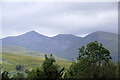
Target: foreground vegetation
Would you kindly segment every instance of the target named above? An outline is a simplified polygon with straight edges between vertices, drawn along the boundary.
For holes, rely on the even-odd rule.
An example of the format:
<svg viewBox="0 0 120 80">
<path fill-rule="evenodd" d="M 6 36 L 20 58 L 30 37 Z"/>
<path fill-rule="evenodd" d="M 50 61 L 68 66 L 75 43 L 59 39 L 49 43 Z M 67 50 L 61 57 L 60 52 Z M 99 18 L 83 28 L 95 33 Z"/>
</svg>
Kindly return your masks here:
<svg viewBox="0 0 120 80">
<path fill-rule="evenodd" d="M 36 68 L 34 68 L 31 70 L 25 70 L 25 73 L 27 74 L 20 73 L 19 70 L 21 70 L 22 66 L 20 65 L 16 66 L 16 68 L 18 71 L 14 76 L 10 77 L 8 72 L 7 71 L 3 71 L 2 74 L 3 80 L 12 79 L 27 78 L 25 79 L 44 80 L 42 79 L 46 80 L 51 79 L 58 80 L 62 78 L 64 79 L 69 78 L 80 78 L 78 79 L 85 78 L 115 78 L 119 78 L 119 71 L 120 65 L 116 62 L 112 62 L 111 60 L 112 58 L 109 51 L 105 48 L 104 48 L 102 44 L 96 41 L 94 42 L 88 43 L 87 45 L 80 48 L 79 49 L 79 54 L 76 60 L 74 60 L 68 69 L 67 70 L 65 66 L 62 66 L 58 64 L 56 64 L 56 61 L 52 55 L 51 54 L 49 58 L 46 54 L 45 57 L 45 59 L 41 65 Z M 38 61 L 32 62 L 31 60 L 31 63 L 34 63 Z M 36 64 L 39 64 L 39 60 L 38 63 Z M 23 60 L 22 58 L 21 60 Z M 26 62 L 25 64 L 27 64 Z"/>
</svg>

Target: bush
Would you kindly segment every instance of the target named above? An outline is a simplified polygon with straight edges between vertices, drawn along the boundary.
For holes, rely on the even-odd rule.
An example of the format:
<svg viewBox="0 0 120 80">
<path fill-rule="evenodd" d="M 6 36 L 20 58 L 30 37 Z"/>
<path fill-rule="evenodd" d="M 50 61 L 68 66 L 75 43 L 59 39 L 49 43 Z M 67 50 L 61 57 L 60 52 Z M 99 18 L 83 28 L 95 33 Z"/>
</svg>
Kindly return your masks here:
<svg viewBox="0 0 120 80">
<path fill-rule="evenodd" d="M 16 70 L 20 70 L 24 67 L 22 65 L 16 65 Z"/>
</svg>

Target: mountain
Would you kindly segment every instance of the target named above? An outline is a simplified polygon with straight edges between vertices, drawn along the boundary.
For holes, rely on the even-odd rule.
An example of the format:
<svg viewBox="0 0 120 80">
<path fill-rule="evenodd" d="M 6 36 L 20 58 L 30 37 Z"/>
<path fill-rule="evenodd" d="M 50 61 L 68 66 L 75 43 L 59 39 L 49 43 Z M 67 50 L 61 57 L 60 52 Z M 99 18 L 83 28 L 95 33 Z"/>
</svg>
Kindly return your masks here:
<svg viewBox="0 0 120 80">
<path fill-rule="evenodd" d="M 109 50 L 110 50 L 111 54 L 111 56 L 114 58 L 111 60 L 115 61 L 118 60 L 118 35 L 114 33 L 105 32 L 101 31 L 97 31 L 97 32 L 92 33 L 84 37 L 79 41 L 75 43 L 75 44 L 71 46 L 67 49 L 66 49 L 65 53 L 67 53 L 67 54 L 63 56 L 67 56 L 69 53 L 69 56 L 73 56 L 69 59 L 72 59 L 74 58 L 78 55 L 79 51 L 78 53 L 78 48 L 79 48 L 86 45 L 88 43 L 94 41 L 98 41 L 98 42 L 103 44 L 103 46 Z M 74 57 L 73 55 L 74 53 Z"/>
<path fill-rule="evenodd" d="M 113 60 L 117 60 L 118 48 L 118 35 L 114 33 L 112 33 L 100 31 L 95 32 L 88 35 L 84 37 L 79 37 L 72 34 L 60 34 L 53 37 L 48 37 L 40 34 L 34 31 L 31 31 L 29 32 L 19 36 L 9 37 L 1 39 L 2 41 L 3 48 L 5 46 L 21 46 L 26 48 L 32 51 L 42 52 L 43 53 L 52 54 L 65 59 L 70 60 L 75 59 L 77 57 L 78 53 L 78 48 L 79 48 L 84 45 L 85 45 L 90 42 L 95 41 L 95 40 L 102 43 L 104 47 L 105 46 L 108 50 L 109 49 L 112 54 L 113 58 Z"/>
</svg>

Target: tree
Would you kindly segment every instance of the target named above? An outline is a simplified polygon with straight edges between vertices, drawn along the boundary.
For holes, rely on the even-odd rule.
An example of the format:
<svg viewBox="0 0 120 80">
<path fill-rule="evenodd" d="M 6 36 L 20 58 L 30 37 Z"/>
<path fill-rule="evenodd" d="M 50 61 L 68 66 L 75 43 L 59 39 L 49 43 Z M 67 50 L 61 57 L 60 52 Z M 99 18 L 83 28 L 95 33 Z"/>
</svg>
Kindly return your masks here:
<svg viewBox="0 0 120 80">
<path fill-rule="evenodd" d="M 16 70 L 20 70 L 24 67 L 22 65 L 16 65 Z"/>
<path fill-rule="evenodd" d="M 7 71 L 3 71 L 5 72 L 2 72 L 2 80 L 9 80 L 10 79 L 8 75 L 9 73 Z"/>
<path fill-rule="evenodd" d="M 26 68 L 24 72 L 26 73 L 28 73 L 31 72 L 27 69 Z"/>
<path fill-rule="evenodd" d="M 102 62 L 108 62 L 111 58 L 109 50 L 108 50 L 104 47 L 103 46 L 101 42 L 100 44 L 96 41 L 94 42 L 88 43 L 85 48 L 83 45 L 80 49 L 79 47 L 79 53 L 80 53 L 77 59 L 80 60 L 80 59 L 84 59 L 88 58 L 90 62 L 91 61 L 94 65 L 94 63 L 99 63 L 100 64 Z"/>
<path fill-rule="evenodd" d="M 104 78 L 117 78 L 118 76 L 118 64 L 113 62 L 108 62 L 106 66 L 106 63 L 102 63 L 101 65 L 103 66 L 100 66 L 99 71 L 100 69 L 99 76 L 99 77 Z"/>
<path fill-rule="evenodd" d="M 118 77 L 120 80 L 120 62 L 118 62 Z"/>
<path fill-rule="evenodd" d="M 0 80 L 2 79 L 2 69 L 1 71 L 2 67 L 2 64 L 0 64 Z"/>
<path fill-rule="evenodd" d="M 12 78 L 12 79 L 19 80 L 21 77 L 22 79 L 26 77 L 25 76 L 23 73 L 19 72 L 17 72 Z"/>
<path fill-rule="evenodd" d="M 103 46 L 101 42 L 100 44 L 96 41 L 94 42 L 88 43 L 85 48 L 84 46 L 80 48 L 79 49 L 79 53 L 80 53 L 78 57 L 78 61 L 79 60 L 83 59 L 84 62 L 84 59 L 88 59 L 86 60 L 88 61 L 92 71 L 91 72 L 93 73 L 89 73 L 93 75 L 90 77 L 94 77 L 92 78 L 97 77 L 98 77 L 98 72 L 100 72 L 99 68 L 100 68 L 101 63 L 105 63 L 105 66 L 107 66 L 106 62 L 107 64 L 109 62 L 111 58 L 109 50 L 108 50 L 104 47 Z"/>
<path fill-rule="evenodd" d="M 30 78 L 33 79 L 39 79 L 40 80 L 42 79 L 49 80 L 47 79 L 51 80 L 55 79 L 56 80 L 62 78 L 64 68 L 59 68 L 61 67 L 53 63 L 55 63 L 56 62 L 51 53 L 50 57 L 47 57 L 47 55 L 45 55 L 45 60 L 42 65 L 42 68 L 39 68 L 33 69 L 28 75 L 29 80 Z"/>
<path fill-rule="evenodd" d="M 102 77 L 107 78 L 112 78 L 110 77 L 115 78 L 116 76 L 116 66 L 114 64 L 110 64 L 113 62 L 110 61 L 111 59 L 110 53 L 109 50 L 108 50 L 104 47 L 103 47 L 102 43 L 99 43 L 96 41 L 89 43 L 85 46 L 87 47 L 83 46 L 80 48 L 79 49 L 79 54 L 77 58 L 77 61 L 74 61 L 71 66 L 67 73 L 66 72 L 66 77 L 71 78 L 104 78 Z M 114 71 L 109 71 L 109 70 L 113 70 Z"/>
<path fill-rule="evenodd" d="M 39 69 L 41 68 L 35 68 L 37 69 L 33 69 L 30 73 L 29 72 L 27 78 L 30 79 L 35 79 L 40 80 L 44 78 L 45 78 L 45 74 L 44 74 L 43 70 Z"/>
<path fill-rule="evenodd" d="M 62 78 L 64 68 L 60 69 L 60 66 L 59 66 L 53 63 L 56 62 L 54 58 L 52 57 L 52 53 L 50 56 L 50 58 L 47 57 L 47 55 L 43 64 L 43 70 L 45 74 L 46 78 L 50 79 L 54 79 L 53 78 L 57 80 L 57 79 Z"/>
</svg>

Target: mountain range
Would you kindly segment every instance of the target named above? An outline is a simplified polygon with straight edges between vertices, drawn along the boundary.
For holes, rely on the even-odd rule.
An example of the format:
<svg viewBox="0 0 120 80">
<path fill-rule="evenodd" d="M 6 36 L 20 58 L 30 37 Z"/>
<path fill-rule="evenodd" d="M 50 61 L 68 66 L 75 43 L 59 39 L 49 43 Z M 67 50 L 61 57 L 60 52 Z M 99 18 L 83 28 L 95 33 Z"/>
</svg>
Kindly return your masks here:
<svg viewBox="0 0 120 80">
<path fill-rule="evenodd" d="M 34 31 L 29 31 L 31 32 L 28 32 L 24 34 L 17 36 L 13 36 L 0 39 L 1 42 L 2 40 L 2 46 L 3 48 L 7 46 L 11 47 L 12 46 L 19 46 L 27 49 L 31 51 L 34 51 L 48 54 L 52 54 L 59 57 L 69 60 L 75 59 L 77 56 L 79 52 L 78 49 L 79 48 L 86 45 L 88 43 L 93 41 L 97 41 L 103 44 L 103 46 L 109 50 L 110 50 L 111 54 L 111 56 L 114 58 L 111 60 L 116 61 L 118 58 L 118 34 L 106 32 L 100 31 L 94 32 L 84 37 L 79 37 L 72 34 L 60 34 L 53 37 L 51 37 L 45 36 Z"/>
</svg>

